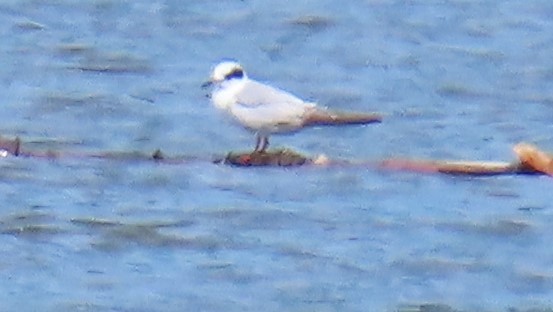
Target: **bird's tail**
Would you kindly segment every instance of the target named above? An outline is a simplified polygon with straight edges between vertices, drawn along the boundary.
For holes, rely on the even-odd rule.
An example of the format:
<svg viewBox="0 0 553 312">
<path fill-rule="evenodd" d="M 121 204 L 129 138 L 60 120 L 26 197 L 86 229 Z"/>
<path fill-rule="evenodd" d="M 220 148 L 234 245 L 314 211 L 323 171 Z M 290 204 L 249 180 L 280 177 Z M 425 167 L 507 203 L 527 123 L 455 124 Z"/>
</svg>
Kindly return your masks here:
<svg viewBox="0 0 553 312">
<path fill-rule="evenodd" d="M 359 124 L 380 123 L 382 120 L 382 116 L 378 114 L 374 113 L 367 113 L 345 112 L 336 112 L 330 111 L 323 109 L 315 108 L 315 109 L 307 113 L 304 118 L 303 123 L 304 126 L 334 125 L 350 125 Z"/>
</svg>

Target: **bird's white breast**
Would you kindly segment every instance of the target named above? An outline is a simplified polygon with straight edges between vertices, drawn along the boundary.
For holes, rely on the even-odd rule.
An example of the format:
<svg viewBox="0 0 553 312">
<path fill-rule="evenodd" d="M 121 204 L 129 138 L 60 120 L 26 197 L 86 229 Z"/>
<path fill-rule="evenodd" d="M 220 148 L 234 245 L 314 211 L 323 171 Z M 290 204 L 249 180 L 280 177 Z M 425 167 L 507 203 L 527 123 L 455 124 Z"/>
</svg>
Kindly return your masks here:
<svg viewBox="0 0 553 312">
<path fill-rule="evenodd" d="M 244 81 L 238 80 L 236 81 L 228 81 L 223 83 L 215 89 L 212 95 L 212 101 L 215 106 L 220 109 L 225 110 L 229 110 L 232 105 L 236 104 L 237 100 L 237 94 L 243 89 L 244 85 Z"/>
</svg>

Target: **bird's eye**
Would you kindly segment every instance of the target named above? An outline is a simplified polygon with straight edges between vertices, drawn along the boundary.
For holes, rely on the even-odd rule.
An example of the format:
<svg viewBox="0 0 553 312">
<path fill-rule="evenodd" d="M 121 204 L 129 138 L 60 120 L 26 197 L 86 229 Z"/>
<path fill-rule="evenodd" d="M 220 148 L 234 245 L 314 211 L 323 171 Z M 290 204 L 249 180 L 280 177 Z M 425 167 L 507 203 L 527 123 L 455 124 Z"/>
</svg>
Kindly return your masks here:
<svg viewBox="0 0 553 312">
<path fill-rule="evenodd" d="M 225 80 L 229 80 L 235 78 L 242 78 L 244 75 L 243 70 L 239 68 L 237 68 L 225 76 Z"/>
</svg>

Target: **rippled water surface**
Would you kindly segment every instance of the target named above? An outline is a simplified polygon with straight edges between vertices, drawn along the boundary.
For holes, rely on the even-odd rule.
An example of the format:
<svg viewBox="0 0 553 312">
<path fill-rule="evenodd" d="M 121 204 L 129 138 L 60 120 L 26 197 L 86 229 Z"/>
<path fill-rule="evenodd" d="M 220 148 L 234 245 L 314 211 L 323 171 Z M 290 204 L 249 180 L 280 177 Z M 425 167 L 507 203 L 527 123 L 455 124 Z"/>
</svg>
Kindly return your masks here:
<svg viewBox="0 0 553 312">
<path fill-rule="evenodd" d="M 199 86 L 208 77 L 211 66 L 222 58 L 238 58 L 252 76 L 334 109 L 383 112 L 384 123 L 363 127 L 309 129 L 289 136 L 272 137 L 272 145 L 290 147 L 310 155 L 325 154 L 332 158 L 370 160 L 397 157 L 513 161 L 511 147 L 524 140 L 553 151 L 553 19 L 553 1 L 371 1 L 226 1 L 7 0 L 0 2 L 0 133 L 7 137 L 20 136 L 26 149 L 40 152 L 57 151 L 58 159 L 5 157 L 0 163 L 0 306 L 2 311 L 531 311 L 549 311 L 553 306 L 553 234 L 552 179 L 544 176 L 455 177 L 351 168 L 236 168 L 210 163 L 228 151 L 253 147 L 254 137 L 215 111 Z M 151 162 L 139 157 L 87 157 L 102 152 L 149 154 L 157 149 L 191 160 L 172 164 Z"/>
</svg>

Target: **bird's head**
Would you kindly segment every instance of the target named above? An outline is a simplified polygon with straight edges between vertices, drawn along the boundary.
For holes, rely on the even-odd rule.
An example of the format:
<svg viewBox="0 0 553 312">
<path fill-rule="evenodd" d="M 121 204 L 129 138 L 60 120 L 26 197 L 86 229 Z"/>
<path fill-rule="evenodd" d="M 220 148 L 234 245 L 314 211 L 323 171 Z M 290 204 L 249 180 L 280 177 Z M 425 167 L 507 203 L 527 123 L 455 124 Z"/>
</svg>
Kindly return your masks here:
<svg viewBox="0 0 553 312">
<path fill-rule="evenodd" d="M 214 67 L 209 80 L 202 85 L 202 87 L 207 87 L 214 84 L 219 84 L 225 81 L 229 81 L 233 79 L 243 79 L 247 77 L 242 67 L 238 62 L 234 61 L 228 61 L 228 60 L 219 63 Z"/>
</svg>

